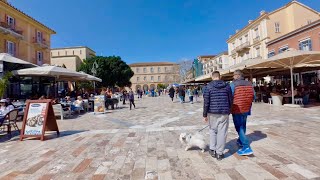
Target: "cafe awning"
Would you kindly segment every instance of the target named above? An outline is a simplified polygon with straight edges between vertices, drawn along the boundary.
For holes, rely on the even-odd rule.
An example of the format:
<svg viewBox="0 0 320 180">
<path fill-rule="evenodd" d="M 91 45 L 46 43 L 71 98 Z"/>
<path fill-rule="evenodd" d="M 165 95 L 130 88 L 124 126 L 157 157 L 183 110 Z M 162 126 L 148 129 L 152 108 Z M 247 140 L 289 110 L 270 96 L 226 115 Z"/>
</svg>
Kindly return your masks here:
<svg viewBox="0 0 320 180">
<path fill-rule="evenodd" d="M 261 62 L 257 64 L 251 65 L 250 68 L 258 68 L 256 67 L 263 68 L 286 69 L 290 69 L 291 81 L 292 102 L 293 103 L 294 103 L 294 99 L 293 74 L 293 70 L 294 68 L 315 67 L 320 67 L 320 52 L 318 51 L 308 51 L 294 50 L 290 50 L 277 55 L 276 55 Z"/>
<path fill-rule="evenodd" d="M 85 79 L 89 81 L 93 81 L 102 82 L 102 79 L 99 78 L 86 73 L 82 71 L 79 72 L 86 75 L 86 78 Z"/>
<path fill-rule="evenodd" d="M 14 76 L 15 75 L 24 76 L 43 76 L 56 77 L 57 79 L 62 78 L 71 78 L 69 77 L 80 78 L 78 77 L 86 78 L 86 75 L 75 71 L 60 67 L 47 65 L 48 66 L 43 66 L 39 67 L 29 68 L 13 71 Z"/>
<path fill-rule="evenodd" d="M 20 59 L 12 56 L 10 54 L 4 53 L 0 53 L 0 61 L 10 63 L 17 64 L 21 64 L 25 66 L 23 67 L 37 67 L 37 65 L 31 63 Z"/>
</svg>

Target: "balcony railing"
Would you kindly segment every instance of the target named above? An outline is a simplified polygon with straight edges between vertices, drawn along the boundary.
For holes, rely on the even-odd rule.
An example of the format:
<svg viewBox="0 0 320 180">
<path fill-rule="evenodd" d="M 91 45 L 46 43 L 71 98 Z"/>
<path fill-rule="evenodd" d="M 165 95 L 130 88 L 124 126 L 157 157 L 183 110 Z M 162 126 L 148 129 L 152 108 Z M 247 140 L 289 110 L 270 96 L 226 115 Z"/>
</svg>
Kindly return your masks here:
<svg viewBox="0 0 320 180">
<path fill-rule="evenodd" d="M 2 32 L 4 34 L 10 34 L 15 37 L 19 39 L 23 39 L 23 31 L 18 29 L 17 27 L 12 26 L 5 22 L 0 22 L 0 32 Z"/>
<path fill-rule="evenodd" d="M 236 51 L 239 52 L 243 51 L 247 49 L 249 49 L 250 43 L 248 42 L 246 42 L 242 44 L 236 48 Z"/>
<path fill-rule="evenodd" d="M 42 49 L 46 49 L 50 48 L 48 44 L 47 44 L 45 39 L 38 39 L 37 37 L 33 37 L 33 43 L 37 45 L 38 47 L 38 48 Z"/>
<path fill-rule="evenodd" d="M 260 41 L 260 36 L 258 36 L 254 38 L 253 41 L 255 43 L 259 41 Z"/>
</svg>

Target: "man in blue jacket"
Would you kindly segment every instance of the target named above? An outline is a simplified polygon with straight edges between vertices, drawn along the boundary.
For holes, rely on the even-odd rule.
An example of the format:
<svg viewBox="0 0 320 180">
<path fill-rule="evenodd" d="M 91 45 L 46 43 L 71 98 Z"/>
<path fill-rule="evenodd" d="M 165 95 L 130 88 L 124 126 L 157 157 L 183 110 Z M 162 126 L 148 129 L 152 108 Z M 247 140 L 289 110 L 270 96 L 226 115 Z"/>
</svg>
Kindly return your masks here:
<svg viewBox="0 0 320 180">
<path fill-rule="evenodd" d="M 204 121 L 207 122 L 209 121 L 210 132 L 210 148 L 209 152 L 211 156 L 217 158 L 217 160 L 221 160 L 224 156 L 223 151 L 224 153 L 229 123 L 229 116 L 233 102 L 232 101 L 232 94 L 230 86 L 226 83 L 220 79 L 220 72 L 216 71 L 212 73 L 212 79 L 213 81 L 208 84 L 204 89 L 204 107 L 203 113 Z"/>
</svg>

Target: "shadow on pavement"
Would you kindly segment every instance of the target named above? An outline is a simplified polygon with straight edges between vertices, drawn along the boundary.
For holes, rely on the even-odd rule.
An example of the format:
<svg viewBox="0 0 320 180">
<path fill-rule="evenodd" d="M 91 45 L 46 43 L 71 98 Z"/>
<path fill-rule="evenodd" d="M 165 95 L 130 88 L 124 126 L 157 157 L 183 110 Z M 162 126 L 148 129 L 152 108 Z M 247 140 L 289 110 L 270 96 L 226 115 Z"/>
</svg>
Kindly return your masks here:
<svg viewBox="0 0 320 180">
<path fill-rule="evenodd" d="M 60 135 L 58 136 L 57 137 L 57 133 L 53 131 L 47 132 L 46 132 L 45 136 L 45 140 L 49 140 L 57 138 L 64 137 L 80 133 L 87 131 L 89 130 L 69 130 L 67 131 L 60 131 Z M 0 135 L 0 143 L 16 141 L 19 141 L 20 135 L 20 133 L 16 130 L 11 132 L 11 136 L 6 134 Z M 39 140 L 39 138 L 26 138 L 23 140 Z"/>
<path fill-rule="evenodd" d="M 227 143 L 225 148 L 230 150 L 225 154 L 225 157 L 227 157 L 231 156 L 238 151 L 237 139 L 234 139 L 228 142 Z M 254 142 L 254 141 L 258 141 L 267 137 L 267 134 L 266 134 L 261 131 L 255 131 L 251 133 L 246 135 L 248 138 L 250 142 L 250 144 Z M 253 150 L 254 152 L 254 149 Z"/>
</svg>

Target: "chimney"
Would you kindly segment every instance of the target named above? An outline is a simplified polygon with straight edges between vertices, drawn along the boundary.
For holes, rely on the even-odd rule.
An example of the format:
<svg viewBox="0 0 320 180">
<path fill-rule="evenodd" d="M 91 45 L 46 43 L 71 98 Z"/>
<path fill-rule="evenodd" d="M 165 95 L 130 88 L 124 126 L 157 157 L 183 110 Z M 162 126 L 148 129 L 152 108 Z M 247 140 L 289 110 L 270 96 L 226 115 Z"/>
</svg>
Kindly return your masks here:
<svg viewBox="0 0 320 180">
<path fill-rule="evenodd" d="M 263 10 L 261 12 L 260 10 L 260 15 L 263 15 L 267 12 Z"/>
<path fill-rule="evenodd" d="M 252 20 L 249 20 L 248 23 L 251 24 L 252 22 Z"/>
</svg>

